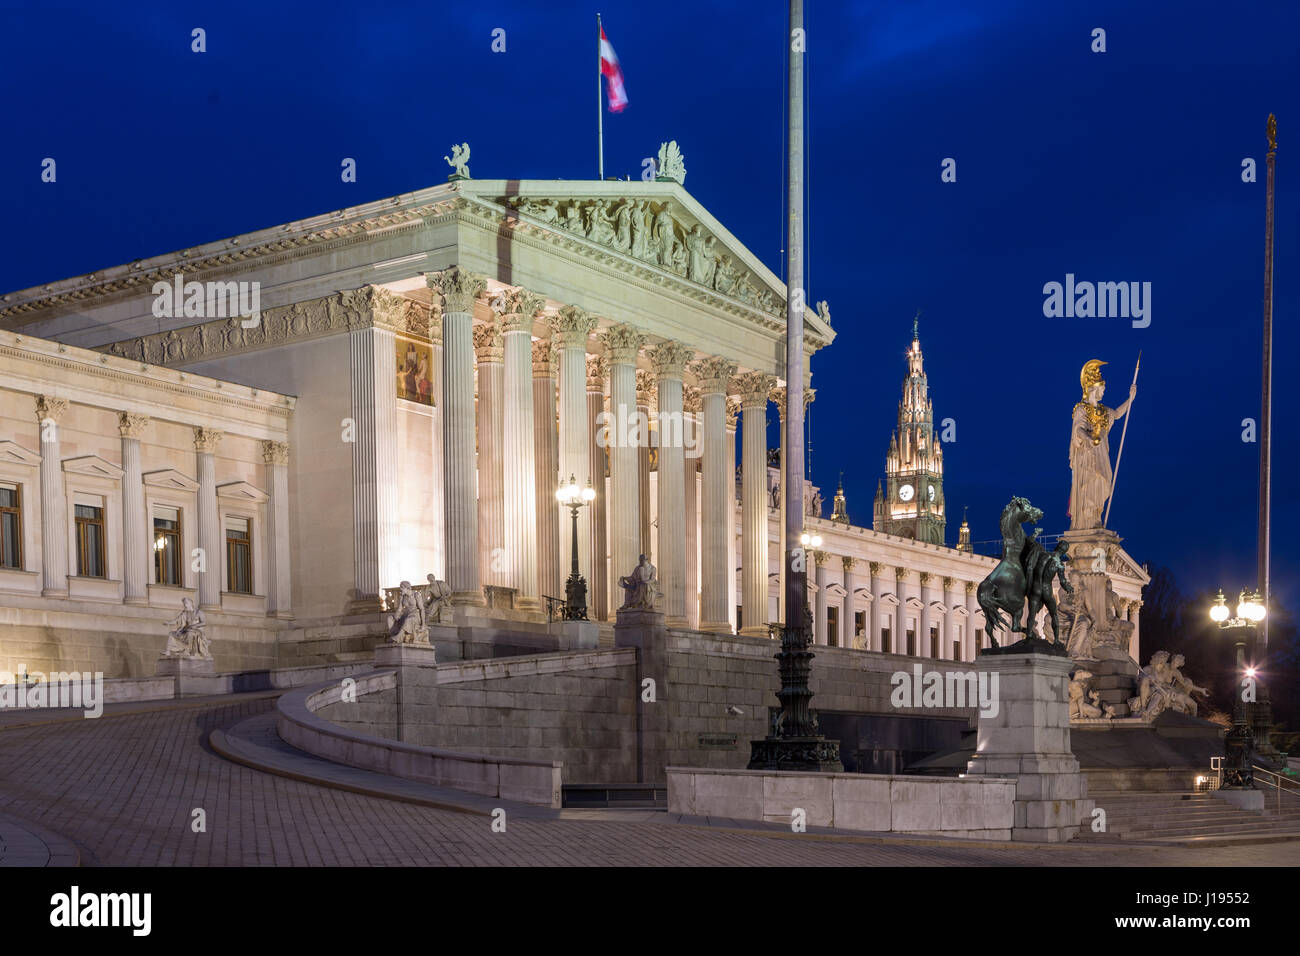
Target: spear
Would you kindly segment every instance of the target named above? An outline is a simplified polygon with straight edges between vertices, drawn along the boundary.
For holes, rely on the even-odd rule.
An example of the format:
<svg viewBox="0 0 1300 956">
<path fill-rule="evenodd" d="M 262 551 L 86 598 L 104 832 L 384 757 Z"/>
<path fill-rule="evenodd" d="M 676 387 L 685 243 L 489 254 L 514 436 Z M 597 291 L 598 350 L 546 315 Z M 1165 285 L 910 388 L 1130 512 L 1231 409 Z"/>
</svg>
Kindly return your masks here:
<svg viewBox="0 0 1300 956">
<path fill-rule="evenodd" d="M 1113 495 L 1128 425 L 1131 417 L 1131 405 L 1124 419 L 1124 424 L 1121 435 L 1121 440 L 1117 454 L 1110 492 L 1107 502 L 1106 514 L 1103 519 L 1103 529 L 1107 524 L 1111 505 L 1113 501 Z M 1135 369 L 1132 385 L 1135 388 L 1140 366 L 1141 349 L 1140 349 Z"/>
</svg>

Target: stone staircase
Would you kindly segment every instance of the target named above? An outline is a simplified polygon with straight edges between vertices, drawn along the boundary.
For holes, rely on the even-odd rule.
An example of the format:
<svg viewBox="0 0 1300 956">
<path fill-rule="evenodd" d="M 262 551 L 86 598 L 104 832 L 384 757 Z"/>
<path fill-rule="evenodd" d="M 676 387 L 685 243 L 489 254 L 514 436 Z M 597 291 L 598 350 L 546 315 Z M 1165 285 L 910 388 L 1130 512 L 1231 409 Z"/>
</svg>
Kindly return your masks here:
<svg viewBox="0 0 1300 956">
<path fill-rule="evenodd" d="M 1106 832 L 1094 833 L 1089 822 L 1081 827 L 1077 842 L 1183 842 L 1206 838 L 1237 838 L 1244 841 L 1284 836 L 1300 840 L 1300 797 L 1285 793 L 1279 810 L 1276 791 L 1265 788 L 1266 809 L 1263 814 L 1237 808 L 1204 791 L 1196 793 L 1116 791 L 1089 793 L 1097 807 L 1106 811 Z"/>
</svg>

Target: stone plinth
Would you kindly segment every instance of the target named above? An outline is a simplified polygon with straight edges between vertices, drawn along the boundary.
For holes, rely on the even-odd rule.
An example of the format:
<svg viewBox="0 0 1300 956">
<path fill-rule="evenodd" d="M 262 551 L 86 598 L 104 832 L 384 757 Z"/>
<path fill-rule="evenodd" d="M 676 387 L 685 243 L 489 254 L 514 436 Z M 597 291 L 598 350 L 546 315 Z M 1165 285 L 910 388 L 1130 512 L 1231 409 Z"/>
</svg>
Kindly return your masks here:
<svg viewBox="0 0 1300 956">
<path fill-rule="evenodd" d="M 1093 659 L 1075 659 L 1075 666 L 1089 670 L 1094 676 L 1091 686 L 1097 690 L 1102 701 L 1114 706 L 1116 718 L 1130 717 L 1128 700 L 1137 694 L 1138 665 L 1129 657 L 1127 651 L 1111 645 L 1093 645 Z"/>
<path fill-rule="evenodd" d="M 1068 708 L 1068 676 L 1073 663 L 1067 658 L 1035 654 L 980 656 L 975 665 L 982 684 L 985 671 L 998 690 L 996 711 L 981 709 L 978 722 L 977 751 L 966 767 L 968 776 L 1013 777 L 1017 779 L 1012 840 L 1032 842 L 1066 842 L 1074 836 L 1094 804 L 1087 797 L 1087 784 L 1071 748 Z"/>
<path fill-rule="evenodd" d="M 216 674 L 213 660 L 171 657 L 162 657 L 157 661 L 156 676 L 173 678 L 175 682 L 175 693 L 176 697 L 209 695 L 229 692 L 229 681 Z"/>
<path fill-rule="evenodd" d="M 408 643 L 398 644 L 386 642 L 375 646 L 375 663 L 377 667 L 427 666 L 436 666 L 436 649 L 432 644 L 425 645 Z"/>
<path fill-rule="evenodd" d="M 558 636 L 558 650 L 592 650 L 598 646 L 599 626 L 596 621 L 569 621 L 565 620 L 552 625 L 553 629 Z"/>
<path fill-rule="evenodd" d="M 664 779 L 672 693 L 668 680 L 669 666 L 669 637 L 663 612 L 649 610 L 620 608 L 616 614 L 615 633 L 615 647 L 631 647 L 637 650 L 636 686 L 635 691 L 637 723 L 642 742 L 637 761 L 637 782 L 660 781 Z"/>
</svg>

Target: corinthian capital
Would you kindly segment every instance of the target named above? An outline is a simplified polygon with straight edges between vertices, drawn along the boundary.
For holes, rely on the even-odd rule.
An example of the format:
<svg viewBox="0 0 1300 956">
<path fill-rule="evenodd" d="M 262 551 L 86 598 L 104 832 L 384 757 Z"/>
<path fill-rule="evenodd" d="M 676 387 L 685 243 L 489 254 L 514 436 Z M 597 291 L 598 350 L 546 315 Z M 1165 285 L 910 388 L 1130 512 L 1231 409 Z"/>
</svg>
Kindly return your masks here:
<svg viewBox="0 0 1300 956">
<path fill-rule="evenodd" d="M 587 388 L 588 392 L 603 392 L 605 380 L 608 376 L 608 364 L 604 356 L 596 355 L 587 356 L 586 362 Z"/>
<path fill-rule="evenodd" d="M 531 332 L 534 317 L 545 305 L 545 298 L 523 289 L 507 289 L 492 300 L 491 307 L 498 317 L 503 333 L 523 331 Z"/>
<path fill-rule="evenodd" d="M 734 396 L 728 396 L 726 399 L 725 409 L 726 413 L 726 428 L 730 430 L 736 430 L 741 407 L 739 398 Z"/>
<path fill-rule="evenodd" d="M 215 453 L 220 442 L 224 436 L 224 432 L 214 429 L 197 426 L 194 429 L 194 438 L 196 449 L 199 453 Z"/>
<path fill-rule="evenodd" d="M 601 336 L 609 361 L 613 364 L 635 364 L 639 351 L 646 342 L 646 335 L 630 325 L 620 324 L 610 328 Z"/>
<path fill-rule="evenodd" d="M 653 408 L 655 404 L 656 392 L 656 376 L 648 369 L 637 369 L 635 374 L 638 406 Z"/>
<path fill-rule="evenodd" d="M 474 326 L 473 331 L 473 337 L 477 358 L 480 363 L 501 363 L 503 359 L 503 336 L 500 328 L 494 321 Z"/>
<path fill-rule="evenodd" d="M 710 358 L 699 361 L 691 369 L 698 379 L 703 394 L 726 394 L 727 386 L 737 367 L 735 363 L 721 358 Z"/>
<path fill-rule="evenodd" d="M 69 404 L 68 400 L 46 395 L 38 395 L 35 404 L 37 421 L 43 423 L 49 421 L 58 422 L 67 411 Z"/>
<path fill-rule="evenodd" d="M 694 356 L 694 351 L 679 343 L 671 340 L 662 343 L 650 351 L 648 355 L 654 367 L 658 377 L 680 378 L 688 364 Z"/>
<path fill-rule="evenodd" d="M 738 393 L 743 409 L 755 408 L 765 409 L 775 380 L 772 376 L 757 371 L 744 373 L 735 377 L 732 383 L 732 388 Z"/>
<path fill-rule="evenodd" d="M 683 384 L 683 411 L 688 413 L 697 414 L 701 413 L 702 409 L 702 394 L 700 389 L 696 387 Z"/>
<path fill-rule="evenodd" d="M 532 342 L 532 355 L 534 378 L 554 378 L 556 374 L 556 355 L 553 339 L 540 339 Z"/>
<path fill-rule="evenodd" d="M 125 438 L 138 439 L 142 438 L 145 430 L 152 420 L 148 416 L 124 412 L 119 412 L 119 431 L 121 436 Z"/>
<path fill-rule="evenodd" d="M 559 341 L 560 348 L 581 348 L 585 350 L 588 337 L 598 324 L 595 317 L 574 306 L 564 306 L 551 320 L 552 336 Z"/>
<path fill-rule="evenodd" d="M 779 417 L 784 421 L 786 413 L 786 390 L 785 386 L 774 386 L 769 393 L 769 399 L 778 406 Z"/>
<path fill-rule="evenodd" d="M 268 465 L 288 465 L 289 446 L 287 442 L 278 442 L 265 439 L 262 443 L 264 463 Z"/>
<path fill-rule="evenodd" d="M 442 296 L 444 312 L 470 313 L 475 299 L 482 295 L 486 287 L 486 280 L 481 276 L 466 271 L 456 265 L 444 271 L 427 275 L 426 280 L 428 287 Z"/>
</svg>

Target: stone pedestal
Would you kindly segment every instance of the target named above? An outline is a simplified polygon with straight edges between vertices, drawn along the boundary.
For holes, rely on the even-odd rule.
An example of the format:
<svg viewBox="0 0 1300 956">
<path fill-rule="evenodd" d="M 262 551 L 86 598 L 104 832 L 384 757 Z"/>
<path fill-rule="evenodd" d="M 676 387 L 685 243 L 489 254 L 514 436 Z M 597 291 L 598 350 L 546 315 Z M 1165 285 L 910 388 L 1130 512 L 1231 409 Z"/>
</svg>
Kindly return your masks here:
<svg viewBox="0 0 1300 956">
<path fill-rule="evenodd" d="M 1099 644 L 1093 648 L 1095 660 L 1075 659 L 1074 666 L 1088 670 L 1095 676 L 1092 685 L 1099 693 L 1100 699 L 1114 707 L 1116 718 L 1130 717 L 1128 700 L 1136 695 L 1139 667 L 1129 656 L 1127 652 L 1117 647 Z"/>
<path fill-rule="evenodd" d="M 668 681 L 668 634 L 663 613 L 649 610 L 619 609 L 616 614 L 615 647 L 633 647 L 637 649 L 637 668 L 635 692 L 636 721 L 638 745 L 637 764 L 637 783 L 652 782 L 661 783 L 666 781 L 666 749 L 668 744 L 669 708 L 673 693 Z"/>
<path fill-rule="evenodd" d="M 432 644 L 425 645 L 408 643 L 398 644 L 386 642 L 375 645 L 375 663 L 377 667 L 428 666 L 436 666 L 436 650 Z"/>
<path fill-rule="evenodd" d="M 599 635 L 599 624 L 594 621 L 562 621 L 551 625 L 558 636 L 558 649 L 563 651 L 574 650 L 593 650 L 597 648 Z"/>
<path fill-rule="evenodd" d="M 202 696 L 230 692 L 227 680 L 216 674 L 213 659 L 163 657 L 158 660 L 155 672 L 157 676 L 175 678 L 175 697 Z"/>
<path fill-rule="evenodd" d="M 1017 778 L 1012 840 L 1030 842 L 1065 842 L 1074 837 L 1094 806 L 1087 797 L 1087 783 L 1071 750 L 1068 710 L 1068 676 L 1073 664 L 1068 658 L 1036 654 L 1015 655 L 981 655 L 975 664 L 982 685 L 986 678 L 995 690 L 996 708 L 981 709 L 978 723 L 977 752 L 967 764 L 967 775 Z"/>
</svg>

